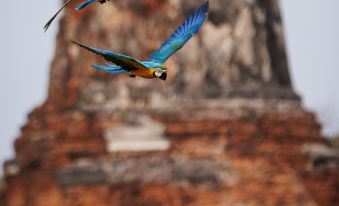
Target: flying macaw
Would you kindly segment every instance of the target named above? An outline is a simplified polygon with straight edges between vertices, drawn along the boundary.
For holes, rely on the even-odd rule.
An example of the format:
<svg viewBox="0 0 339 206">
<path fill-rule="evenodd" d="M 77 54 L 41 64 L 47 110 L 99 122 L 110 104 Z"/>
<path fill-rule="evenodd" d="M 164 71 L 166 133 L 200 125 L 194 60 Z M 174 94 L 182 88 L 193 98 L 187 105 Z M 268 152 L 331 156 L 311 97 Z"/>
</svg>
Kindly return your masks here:
<svg viewBox="0 0 339 206">
<path fill-rule="evenodd" d="M 100 2 L 102 4 L 110 0 L 86 0 L 86 1 L 82 3 L 75 7 L 75 11 L 76 10 L 78 11 L 83 9 L 89 6 L 95 2 L 96 1 Z M 45 31 L 47 31 L 47 30 L 59 13 L 73 0 L 69 0 L 61 7 L 63 8 L 59 9 L 57 13 L 48 21 L 44 27 Z"/>
<path fill-rule="evenodd" d="M 133 78 L 137 76 L 150 79 L 158 78 L 164 81 L 167 79 L 167 69 L 164 63 L 167 59 L 177 51 L 183 47 L 193 35 L 193 34 L 197 33 L 207 18 L 207 15 L 209 7 L 209 1 L 205 1 L 191 16 L 189 16 L 186 20 L 172 35 L 168 40 L 163 43 L 161 47 L 152 54 L 147 61 L 140 61 L 132 57 L 125 55 L 112 52 L 83 45 L 74 41 L 73 43 L 94 53 L 101 56 L 106 60 L 111 62 L 116 65 L 108 64 L 106 66 L 98 65 L 92 65 L 93 68 L 105 71 L 112 74 L 125 73 L 131 72 L 129 76 Z"/>
</svg>

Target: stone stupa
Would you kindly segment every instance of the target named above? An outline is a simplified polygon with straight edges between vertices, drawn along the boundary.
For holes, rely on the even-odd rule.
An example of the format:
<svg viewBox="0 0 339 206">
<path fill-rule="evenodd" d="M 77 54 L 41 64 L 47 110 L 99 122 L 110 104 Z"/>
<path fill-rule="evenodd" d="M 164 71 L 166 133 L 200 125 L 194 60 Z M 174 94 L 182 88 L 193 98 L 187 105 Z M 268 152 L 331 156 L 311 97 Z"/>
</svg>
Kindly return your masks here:
<svg viewBox="0 0 339 206">
<path fill-rule="evenodd" d="M 175 206 L 183 205 L 212 206 L 216 205 L 249 206 L 278 205 L 333 206 L 339 203 L 339 181 L 338 162 L 332 161 L 334 153 L 320 134 L 320 127 L 313 114 L 302 108 L 299 96 L 293 91 L 287 62 L 281 17 L 277 0 L 211 0 L 209 18 L 197 35 L 181 50 L 168 61 L 169 77 L 166 82 L 155 80 L 131 79 L 126 75 L 113 76 L 91 68 L 92 63 L 104 63 L 102 59 L 70 43 L 73 39 L 87 45 L 122 53 L 144 59 L 162 44 L 187 16 L 203 2 L 195 0 L 114 0 L 102 5 L 98 3 L 82 12 L 72 11 L 72 4 L 61 19 L 54 60 L 51 65 L 48 97 L 44 103 L 28 115 L 28 119 L 15 143 L 16 158 L 5 163 L 5 182 L 0 188 L 0 206 L 104 206 L 108 205 L 127 206 Z"/>
</svg>

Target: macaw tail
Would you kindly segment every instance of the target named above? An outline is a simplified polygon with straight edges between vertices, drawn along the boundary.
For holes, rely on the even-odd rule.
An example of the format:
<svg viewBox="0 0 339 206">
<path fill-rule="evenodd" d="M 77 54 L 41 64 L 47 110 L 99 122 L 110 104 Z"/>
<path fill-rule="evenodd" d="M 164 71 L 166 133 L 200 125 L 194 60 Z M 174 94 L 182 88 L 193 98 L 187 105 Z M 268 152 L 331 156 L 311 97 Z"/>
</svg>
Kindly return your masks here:
<svg viewBox="0 0 339 206">
<path fill-rule="evenodd" d="M 73 0 L 68 0 L 57 12 L 45 25 L 44 28 L 45 32 L 47 31 L 49 27 L 60 12 Z"/>
<path fill-rule="evenodd" d="M 74 9 L 78 10 L 81 10 L 89 6 L 95 2 L 97 0 L 88 0 L 84 2 L 79 5 Z"/>
<path fill-rule="evenodd" d="M 95 64 L 91 65 L 91 66 L 96 69 L 105 71 L 112 74 L 125 73 L 129 71 L 122 69 L 122 67 L 118 66 L 116 66 L 108 64 L 108 66 L 96 65 Z"/>
</svg>

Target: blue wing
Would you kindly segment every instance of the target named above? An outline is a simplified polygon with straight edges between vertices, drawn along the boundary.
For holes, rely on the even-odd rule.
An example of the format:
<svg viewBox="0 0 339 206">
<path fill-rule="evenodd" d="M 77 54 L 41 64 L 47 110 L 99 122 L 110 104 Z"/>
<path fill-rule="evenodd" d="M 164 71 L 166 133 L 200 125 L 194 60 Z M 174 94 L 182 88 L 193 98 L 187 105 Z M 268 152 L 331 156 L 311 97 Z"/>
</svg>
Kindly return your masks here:
<svg viewBox="0 0 339 206">
<path fill-rule="evenodd" d="M 94 64 L 90 66 L 94 67 L 93 68 L 105 71 L 112 74 L 115 74 L 128 72 L 127 70 L 123 69 L 123 67 L 111 65 L 108 64 L 107 66 L 97 65 Z"/>
<path fill-rule="evenodd" d="M 59 9 L 55 15 L 45 24 L 44 28 L 45 32 L 47 31 L 49 27 L 60 12 L 73 0 L 69 0 L 60 8 L 62 9 Z"/>
<path fill-rule="evenodd" d="M 97 0 L 88 0 L 84 2 L 79 5 L 74 9 L 78 10 L 81 10 L 89 6 L 95 2 Z"/>
<path fill-rule="evenodd" d="M 120 54 L 104 50 L 90 47 L 83 45 L 73 41 L 73 43 L 85 49 L 103 57 L 104 59 L 124 68 L 125 70 L 129 71 L 138 70 L 142 70 L 147 69 L 147 67 L 137 60 L 132 57 L 125 55 Z"/>
<path fill-rule="evenodd" d="M 195 12 L 195 13 L 188 17 L 184 23 L 178 28 L 177 29 L 167 41 L 163 43 L 161 47 L 150 56 L 150 61 L 155 61 L 161 63 L 165 62 L 169 57 L 185 45 L 188 40 L 193 36 L 193 34 L 197 33 L 203 24 L 207 17 L 207 13 L 209 8 L 209 1 L 207 1 L 199 7 Z"/>
</svg>

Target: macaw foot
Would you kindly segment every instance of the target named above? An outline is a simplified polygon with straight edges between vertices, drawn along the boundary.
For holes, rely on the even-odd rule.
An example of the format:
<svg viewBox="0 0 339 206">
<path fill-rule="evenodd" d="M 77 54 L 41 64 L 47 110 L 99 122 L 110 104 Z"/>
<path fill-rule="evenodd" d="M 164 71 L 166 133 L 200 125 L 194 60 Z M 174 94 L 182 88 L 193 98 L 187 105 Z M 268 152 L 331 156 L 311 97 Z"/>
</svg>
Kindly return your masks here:
<svg viewBox="0 0 339 206">
<path fill-rule="evenodd" d="M 134 78 L 137 77 L 133 74 L 130 74 L 129 76 L 130 78 Z"/>
</svg>

